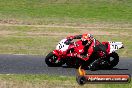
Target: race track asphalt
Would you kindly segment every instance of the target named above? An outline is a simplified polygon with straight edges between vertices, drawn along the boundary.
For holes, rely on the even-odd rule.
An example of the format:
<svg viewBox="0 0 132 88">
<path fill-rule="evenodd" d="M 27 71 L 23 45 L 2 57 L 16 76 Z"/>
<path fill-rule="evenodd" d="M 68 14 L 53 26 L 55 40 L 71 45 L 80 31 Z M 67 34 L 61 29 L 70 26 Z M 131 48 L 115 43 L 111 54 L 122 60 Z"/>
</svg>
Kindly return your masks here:
<svg viewBox="0 0 132 88">
<path fill-rule="evenodd" d="M 73 68 L 68 68 L 64 66 L 62 67 L 48 67 L 45 63 L 45 56 L 41 56 L 27 55 L 7 55 L 3 54 L 5 55 L 0 55 L 0 74 L 44 74 L 55 75 L 68 76 L 72 76 L 76 75 L 76 73 L 77 69 Z M 120 58 L 120 61 L 118 65 L 111 70 L 100 70 L 94 71 L 86 70 L 87 74 L 128 74 L 132 75 L 132 59 L 130 58 Z"/>
</svg>

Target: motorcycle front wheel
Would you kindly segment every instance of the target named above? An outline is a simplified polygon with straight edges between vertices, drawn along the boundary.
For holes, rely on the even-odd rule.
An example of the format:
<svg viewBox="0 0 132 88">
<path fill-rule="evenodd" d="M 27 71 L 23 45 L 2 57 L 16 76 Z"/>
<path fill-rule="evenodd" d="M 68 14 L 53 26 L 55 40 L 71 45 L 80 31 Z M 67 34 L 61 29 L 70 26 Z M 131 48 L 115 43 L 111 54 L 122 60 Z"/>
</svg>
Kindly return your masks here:
<svg viewBox="0 0 132 88">
<path fill-rule="evenodd" d="M 45 61 L 45 63 L 50 67 L 57 67 L 62 66 L 62 62 L 57 62 L 56 64 L 56 62 L 58 58 L 58 57 L 51 52 L 46 56 Z"/>
</svg>

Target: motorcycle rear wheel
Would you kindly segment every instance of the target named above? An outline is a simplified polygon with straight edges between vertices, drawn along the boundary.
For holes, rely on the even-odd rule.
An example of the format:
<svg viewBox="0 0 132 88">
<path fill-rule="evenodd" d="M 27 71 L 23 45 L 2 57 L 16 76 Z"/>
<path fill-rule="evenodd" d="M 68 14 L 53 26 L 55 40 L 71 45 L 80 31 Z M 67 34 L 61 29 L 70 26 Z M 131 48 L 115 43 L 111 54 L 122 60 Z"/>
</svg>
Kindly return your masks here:
<svg viewBox="0 0 132 88">
<path fill-rule="evenodd" d="M 104 66 L 103 65 L 104 69 L 111 69 L 117 65 L 119 61 L 119 57 L 117 53 L 115 52 L 111 53 L 108 57 L 107 59 L 106 57 L 108 64 Z"/>
</svg>

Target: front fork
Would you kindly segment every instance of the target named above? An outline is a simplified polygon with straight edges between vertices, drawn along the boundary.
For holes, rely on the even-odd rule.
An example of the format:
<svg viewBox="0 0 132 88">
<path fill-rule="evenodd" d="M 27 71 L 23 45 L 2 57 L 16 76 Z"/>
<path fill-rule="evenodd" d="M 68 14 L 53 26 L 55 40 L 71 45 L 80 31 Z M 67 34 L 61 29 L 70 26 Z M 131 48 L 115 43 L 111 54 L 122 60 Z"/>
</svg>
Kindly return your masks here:
<svg viewBox="0 0 132 88">
<path fill-rule="evenodd" d="M 53 54 L 57 56 L 58 57 L 55 63 L 64 62 L 64 60 L 67 56 L 66 57 L 66 52 L 63 52 L 59 50 L 53 50 Z"/>
<path fill-rule="evenodd" d="M 55 63 L 59 63 L 61 59 L 60 54 L 59 56 L 59 51 L 57 50 L 53 50 L 53 54 L 57 56 L 57 59 Z"/>
</svg>

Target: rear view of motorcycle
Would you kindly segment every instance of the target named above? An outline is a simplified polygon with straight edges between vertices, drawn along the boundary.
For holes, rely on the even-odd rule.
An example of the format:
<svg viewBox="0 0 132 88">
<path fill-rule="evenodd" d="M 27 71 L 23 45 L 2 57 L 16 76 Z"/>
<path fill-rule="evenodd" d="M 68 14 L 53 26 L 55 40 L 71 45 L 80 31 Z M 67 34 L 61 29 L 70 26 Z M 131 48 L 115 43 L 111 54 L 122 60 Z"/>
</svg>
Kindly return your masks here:
<svg viewBox="0 0 132 88">
<path fill-rule="evenodd" d="M 117 53 L 116 54 L 116 50 L 124 48 L 123 43 L 121 42 L 114 42 L 108 41 L 110 42 L 104 42 L 101 44 L 105 44 L 107 48 L 108 53 L 109 53 L 105 59 L 104 62 L 106 62 L 106 63 L 102 65 L 102 69 L 111 69 L 117 65 L 119 61 L 119 57 Z"/>
<path fill-rule="evenodd" d="M 69 67 L 77 67 L 77 69 L 80 65 L 81 66 L 85 68 L 89 68 L 89 66 L 97 60 L 101 59 L 98 63 L 95 63 L 98 65 L 91 68 L 89 69 L 92 70 L 96 70 L 97 66 L 99 70 L 100 69 L 111 69 L 117 65 L 119 61 L 119 57 L 117 53 L 115 52 L 118 50 L 122 48 L 124 48 L 122 42 L 113 42 L 109 41 L 105 42 L 102 42 L 102 45 L 104 45 L 108 54 L 107 55 L 104 59 L 99 58 L 101 57 L 97 57 L 97 53 L 93 54 L 87 61 L 84 61 L 79 58 L 75 57 L 75 54 L 80 54 L 80 52 L 82 52 L 84 47 L 80 44 L 79 40 L 78 40 L 74 42 L 71 41 L 67 39 L 62 39 L 58 44 L 56 47 L 56 49 L 51 52 L 46 56 L 45 61 L 48 66 L 52 67 L 61 66 L 65 64 Z"/>
</svg>

